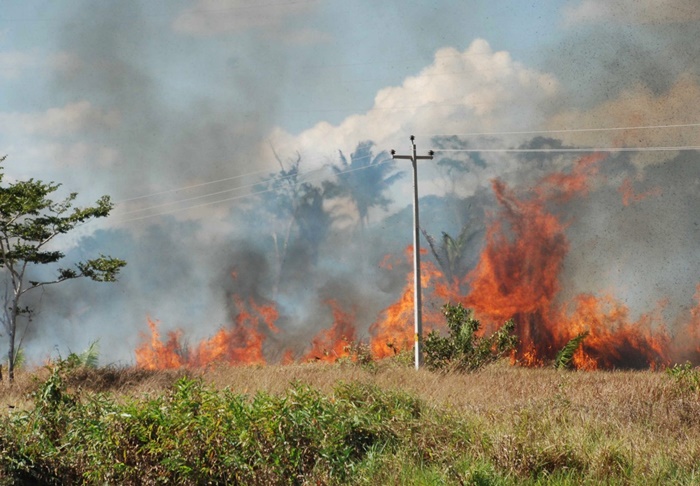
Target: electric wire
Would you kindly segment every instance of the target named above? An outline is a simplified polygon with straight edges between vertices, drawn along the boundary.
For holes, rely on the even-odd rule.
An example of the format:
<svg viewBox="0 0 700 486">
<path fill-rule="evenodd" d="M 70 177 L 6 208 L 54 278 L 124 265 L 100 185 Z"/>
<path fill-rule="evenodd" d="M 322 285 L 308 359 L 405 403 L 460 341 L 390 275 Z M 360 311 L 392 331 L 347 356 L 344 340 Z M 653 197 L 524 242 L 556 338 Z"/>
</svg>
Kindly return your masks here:
<svg viewBox="0 0 700 486">
<path fill-rule="evenodd" d="M 143 219 L 148 219 L 189 210 L 237 200 L 262 194 L 274 191 L 275 187 L 270 187 L 270 188 L 259 191 L 249 193 L 209 202 L 175 209 L 154 214 L 149 214 L 144 216 L 140 216 L 136 218 L 123 219 L 114 221 L 114 223 L 129 223 L 135 221 L 139 221 Z M 335 172 L 336 175 L 347 174 L 351 172 L 368 169 L 391 162 L 394 159 L 389 159 L 367 166 Z M 298 182 L 300 183 L 298 184 L 319 178 L 317 177 L 307 177 Z M 323 168 L 315 169 L 311 172 L 320 172 Z M 290 175 L 285 178 L 291 177 Z"/>
<path fill-rule="evenodd" d="M 434 153 L 443 152 L 465 152 L 496 153 L 556 153 L 560 152 L 583 153 L 608 152 L 647 152 L 670 151 L 683 151 L 700 150 L 700 146 L 668 146 L 666 147 L 661 146 L 657 147 L 602 147 L 580 148 L 548 148 L 534 149 L 514 148 L 510 149 L 504 148 L 485 148 L 463 149 L 433 149 Z"/>
<path fill-rule="evenodd" d="M 463 149 L 432 149 L 436 153 L 548 153 L 584 153 L 607 152 L 647 152 L 700 150 L 700 146 L 660 146 L 656 147 L 601 147 L 579 148 L 546 148 L 536 149 L 514 148 L 485 148 Z M 299 174 L 292 174 L 287 176 L 275 177 L 242 186 L 177 200 L 119 213 L 114 215 L 120 217 L 140 213 L 202 199 L 264 184 L 292 178 Z M 177 211 L 184 210 L 252 196 L 275 190 L 273 188 L 268 189 L 199 205 L 189 206 L 175 210 Z M 363 167 L 336 172 L 337 175 L 373 167 L 372 165 Z M 316 177 L 304 177 L 299 183 L 316 179 Z M 311 170 L 311 174 L 324 170 L 326 166 Z M 148 215 L 143 218 L 164 214 L 169 214 L 170 210 L 156 215 Z M 353 159 L 360 160 L 370 156 Z M 130 221 L 142 218 L 123 220 Z"/>
<path fill-rule="evenodd" d="M 270 173 L 269 169 L 253 172 L 240 175 L 202 183 L 171 189 L 121 200 L 117 204 L 122 204 L 129 201 L 134 201 L 185 190 L 200 187 L 217 183 L 245 177 L 262 173 Z M 239 189 L 252 187 L 274 181 L 287 179 L 299 174 L 291 174 L 287 176 L 281 176 L 273 175 L 267 179 L 262 179 L 255 183 L 239 186 L 235 188 L 215 192 L 189 198 L 182 199 L 172 202 L 174 203 L 200 199 L 205 197 L 233 191 Z M 165 203 L 167 204 L 153 206 L 138 210 L 130 211 L 120 214 L 127 214 L 133 212 L 137 212 L 160 207 L 164 205 L 169 205 L 173 203 Z M 355 157 L 353 160 L 364 160 L 371 156 Z M 325 166 L 310 170 L 309 172 L 314 172 L 327 167 Z M 310 162 L 312 163 L 317 162 L 318 159 Z"/>
<path fill-rule="evenodd" d="M 261 170 L 234 176 L 195 184 L 161 191 L 134 197 L 119 200 L 113 203 L 117 205 L 133 201 L 172 193 L 210 185 L 242 178 L 267 172 L 270 170 Z"/>
<path fill-rule="evenodd" d="M 512 153 L 532 153 L 563 152 L 584 153 L 607 152 L 647 152 L 700 150 L 700 146 L 686 146 L 660 147 L 619 147 L 615 148 L 605 147 L 579 148 L 545 149 L 434 149 L 434 152 L 489 152 Z M 127 223 L 175 213 L 241 199 L 273 191 L 276 188 L 269 188 L 263 190 L 210 202 L 178 208 L 158 213 L 115 221 L 115 223 Z M 392 158 L 375 164 L 342 171 L 336 171 L 335 175 L 339 175 L 372 168 L 392 161 Z M 318 176 L 304 177 L 299 183 L 317 179 Z M 180 200 L 168 205 L 178 204 L 189 200 Z M 313 170 L 319 173 L 323 168 Z M 215 195 L 219 193 L 212 193 L 207 196 Z M 160 206 L 154 206 L 149 209 L 154 209 Z M 205 195 L 197 198 L 208 197 Z"/>
<path fill-rule="evenodd" d="M 436 137 L 459 136 L 465 137 L 470 136 L 514 135 L 525 134 L 539 134 L 562 133 L 591 132 L 617 131 L 634 130 L 678 128 L 700 127 L 700 123 L 688 123 L 686 124 L 645 125 L 639 126 L 598 127 L 592 128 L 578 128 L 562 129 L 542 130 L 520 131 L 503 131 L 481 132 L 462 133 L 438 134 L 416 133 L 416 136 Z"/>
<path fill-rule="evenodd" d="M 468 136 L 526 134 L 570 133 L 583 132 L 598 132 L 632 130 L 659 129 L 700 127 L 700 123 L 650 125 L 606 127 L 561 129 L 547 130 L 478 132 L 449 134 L 427 134 L 416 133 L 417 136 L 435 137 Z M 128 198 L 116 201 L 114 205 L 119 205 L 124 203 L 177 192 L 205 186 L 269 172 L 269 170 L 260 170 L 239 175 L 161 191 Z M 548 149 L 484 149 L 434 149 L 435 152 L 461 151 L 468 152 L 501 152 L 506 151 L 513 152 L 529 150 L 534 151 L 543 151 Z M 592 149 L 552 149 L 548 151 L 622 151 L 639 150 L 642 148 L 624 149 L 600 148 Z M 687 148 L 678 148 L 678 150 L 694 150 L 691 145 Z M 265 179 L 256 184 L 267 182 Z M 270 177 L 267 181 L 274 179 L 276 177 Z M 674 150 L 671 148 L 663 148 L 667 150 Z M 241 187 L 252 187 L 250 185 Z"/>
<path fill-rule="evenodd" d="M 187 198 L 160 204 L 143 208 L 122 212 L 118 215 L 125 215 L 132 214 L 174 205 L 185 202 L 201 199 L 235 191 L 242 189 L 258 186 L 270 182 L 276 182 L 294 177 L 297 174 L 290 174 L 292 175 L 278 177 L 256 182 L 255 183 L 243 185 L 232 188 Z M 325 169 L 324 167 L 313 169 L 311 173 Z"/>
</svg>

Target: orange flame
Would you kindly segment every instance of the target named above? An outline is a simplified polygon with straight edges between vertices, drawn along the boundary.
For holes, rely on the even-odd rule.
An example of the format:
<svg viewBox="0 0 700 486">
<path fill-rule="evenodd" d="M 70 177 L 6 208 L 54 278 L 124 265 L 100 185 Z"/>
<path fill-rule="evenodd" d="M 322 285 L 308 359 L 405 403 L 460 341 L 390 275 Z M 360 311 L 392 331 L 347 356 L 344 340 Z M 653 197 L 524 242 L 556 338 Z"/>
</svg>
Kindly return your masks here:
<svg viewBox="0 0 700 486">
<path fill-rule="evenodd" d="M 471 291 L 463 302 L 473 308 L 479 317 L 496 324 L 513 317 L 520 342 L 518 357 L 522 364 L 537 365 L 552 359 L 557 351 L 580 332 L 588 330 L 589 335 L 574 356 L 574 366 L 584 369 L 627 367 L 638 368 L 668 364 L 671 341 L 663 326 L 659 311 L 658 316 L 647 314 L 632 322 L 629 316 L 629 309 L 609 296 L 580 295 L 575 300 L 572 313 L 566 312 L 566 306 L 557 306 L 555 300 L 560 289 L 559 279 L 570 244 L 565 234 L 566 224 L 549 209 L 553 204 L 565 202 L 573 197 L 587 194 L 601 156 L 595 155 L 580 160 L 570 174 L 555 174 L 546 177 L 530 192 L 530 198 L 521 198 L 501 180 L 493 181 L 493 189 L 500 207 L 499 219 L 494 219 L 487 231 L 486 244 L 478 264 L 470 275 Z"/>
<path fill-rule="evenodd" d="M 372 324 L 369 331 L 371 336 L 370 345 L 372 355 L 377 358 L 385 358 L 412 347 L 415 340 L 414 315 L 414 273 L 410 272 L 406 279 L 406 285 L 398 301 L 386 308 L 381 314 L 379 319 Z M 445 278 L 436 266 L 429 261 L 421 260 L 421 288 L 427 290 L 423 297 L 422 315 L 423 329 L 426 334 L 432 329 L 444 327 L 443 319 L 438 307 L 430 303 L 442 302 L 452 294 L 450 283 L 445 283 Z M 413 248 L 411 244 L 406 248 L 405 255 L 408 262 L 413 260 Z M 422 249 L 421 254 L 428 253 Z M 384 263 L 389 260 L 385 256 Z"/>
<path fill-rule="evenodd" d="M 333 300 L 327 300 L 326 303 L 331 307 L 334 320 L 333 326 L 318 333 L 311 341 L 312 349 L 301 359 L 304 361 L 319 361 L 334 362 L 341 358 L 347 357 L 351 357 L 351 346 L 358 341 L 354 324 L 355 318 L 354 314 L 344 312 L 340 307 L 338 303 Z"/>
<path fill-rule="evenodd" d="M 181 333 L 178 331 L 168 333 L 168 339 L 164 344 L 160 339 L 160 334 L 158 331 L 158 323 L 149 318 L 147 322 L 151 332 L 150 339 L 141 344 L 135 351 L 137 366 L 150 370 L 165 369 L 172 369 L 182 367 L 185 363 L 182 354 L 180 341 Z M 146 339 L 149 339 L 146 335 L 142 336 Z"/>
<path fill-rule="evenodd" d="M 247 301 L 234 296 L 234 301 L 239 312 L 231 329 L 221 329 L 212 337 L 199 343 L 194 349 L 183 346 L 180 340 L 182 335 L 181 331 L 170 332 L 167 343 L 162 343 L 156 324 L 149 320 L 148 324 L 152 335 L 136 349 L 136 365 L 148 369 L 163 369 L 185 367 L 202 367 L 215 362 L 222 362 L 232 364 L 262 364 L 266 362 L 263 352 L 263 345 L 266 338 L 261 321 L 270 332 L 279 332 L 274 324 L 279 314 L 273 305 L 260 305 L 251 298 Z"/>
<path fill-rule="evenodd" d="M 433 263 L 424 259 L 421 264 L 424 333 L 444 329 L 445 323 L 440 308 L 444 302 L 459 302 L 472 309 L 484 325 L 484 333 L 513 317 L 520 345 L 512 360 L 524 366 L 541 366 L 549 362 L 568 341 L 586 330 L 588 335 L 574 355 L 573 364 L 577 369 L 666 367 L 674 356 L 682 356 L 700 363 L 700 283 L 696 289 L 696 306 L 690 310 L 687 324 L 674 339 L 669 334 L 662 315 L 665 303 L 661 301 L 656 309 L 633 319 L 630 310 L 611 295 L 580 294 L 567 303 L 559 302 L 561 286 L 560 280 L 570 243 L 565 232 L 569 224 L 556 210 L 576 197 L 585 197 L 595 182 L 602 156 L 597 154 L 580 159 L 568 173 L 554 173 L 543 178 L 524 194 L 500 180 L 491 181 L 498 207 L 486 230 L 485 243 L 476 267 L 468 274 L 449 281 Z M 191 348 L 181 345 L 182 331 L 170 332 L 163 342 L 156 322 L 148 320 L 150 334 L 136 350 L 137 366 L 150 369 L 206 366 L 211 362 L 242 363 L 265 363 L 264 345 L 269 336 L 280 332 L 276 325 L 280 315 L 274 304 L 261 304 L 252 299 L 234 298 L 237 314 L 231 327 L 221 329 L 212 337 Z M 414 347 L 414 281 L 410 271 L 403 291 L 397 301 L 383 310 L 369 329 L 371 354 L 376 358 L 383 358 Z M 328 299 L 334 323 L 311 339 L 310 348 L 302 357 L 302 361 L 317 360 L 333 362 L 343 357 L 353 358 L 351 345 L 357 342 L 356 312 L 343 310 L 337 302 Z M 619 189 L 624 206 L 661 193 L 659 188 L 636 194 L 630 179 L 626 179 Z M 387 255 L 379 265 L 387 271 L 396 271 L 402 260 Z M 295 351 L 285 350 L 281 363 L 294 362 Z M 405 252 L 406 262 L 412 262 L 413 249 L 410 245 Z"/>
<path fill-rule="evenodd" d="M 634 189 L 632 180 L 630 178 L 626 178 L 621 185 L 618 190 L 622 197 L 622 202 L 624 206 L 628 206 L 633 203 L 637 203 L 649 197 L 661 196 L 662 192 L 661 188 L 655 187 L 641 193 L 636 193 Z"/>
</svg>

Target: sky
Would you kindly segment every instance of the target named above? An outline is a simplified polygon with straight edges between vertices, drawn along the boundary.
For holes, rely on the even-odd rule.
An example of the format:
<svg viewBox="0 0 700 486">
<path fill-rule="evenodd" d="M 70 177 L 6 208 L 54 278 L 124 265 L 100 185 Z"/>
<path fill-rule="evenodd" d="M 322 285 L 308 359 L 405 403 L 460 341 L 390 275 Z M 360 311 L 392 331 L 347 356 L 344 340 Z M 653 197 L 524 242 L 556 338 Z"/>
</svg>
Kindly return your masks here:
<svg viewBox="0 0 700 486">
<path fill-rule="evenodd" d="M 277 225 L 252 216 L 261 196 L 253 187 L 299 157 L 301 171 L 318 183 L 334 177 L 330 167 L 365 141 L 372 141 L 374 154 L 393 149 L 410 151 L 409 135 L 415 135 L 419 153 L 442 148 L 506 149 L 536 143 L 536 136 L 553 138 L 570 147 L 675 147 L 700 145 L 700 8 L 695 0 L 438 1 L 298 0 L 84 0 L 3 0 L 0 12 L 0 154 L 6 154 L 5 181 L 34 178 L 59 182 L 85 205 L 108 193 L 116 204 L 111 218 L 81 227 L 57 245 L 74 259 L 105 251 L 130 262 L 118 284 L 96 287 L 72 282 L 36 297 L 38 315 L 26 333 L 30 355 L 80 349 L 99 338 L 106 361 L 129 364 L 148 316 L 162 321 L 164 328 L 185 328 L 196 340 L 232 320 L 230 296 L 242 283 L 231 284 L 232 269 L 260 258 L 262 267 L 274 267 L 269 246 Z M 631 303 L 650 299 L 681 282 L 686 289 L 678 301 L 684 306 L 694 290 L 690 275 L 699 264 L 692 229 L 697 201 L 689 196 L 700 180 L 687 159 L 698 151 L 638 151 L 617 154 L 607 168 L 611 186 L 630 176 L 640 187 L 668 184 L 663 194 L 684 193 L 689 199 L 672 199 L 662 208 L 635 209 L 650 242 L 673 232 L 674 254 L 656 258 L 664 249 L 651 245 L 638 251 L 639 257 L 614 275 L 604 255 L 622 255 L 624 247 L 639 244 L 639 227 L 610 231 L 610 221 L 630 215 L 610 214 L 590 202 L 585 229 L 603 234 L 605 240 L 584 256 L 572 256 L 568 264 L 575 287 L 621 288 Z M 381 293 L 367 311 L 366 322 L 401 291 L 397 283 L 382 287 L 375 260 L 410 243 L 411 229 L 387 223 L 410 204 L 410 178 L 406 172 L 387 194 L 392 203 L 370 212 L 372 252 L 362 252 L 360 223 L 352 205 L 340 197 L 329 211 L 339 214 L 316 262 L 296 269 L 318 287 L 362 299 Z M 481 194 L 494 176 L 525 183 L 535 174 L 571 163 L 571 157 L 531 159 L 505 152 L 453 155 L 460 164 L 469 164 L 469 176 L 457 180 L 436 165 L 447 153 L 438 151 L 436 161 L 420 168 L 421 196 L 443 197 L 450 192 L 466 198 Z M 293 328 L 316 318 L 323 292 L 304 296 L 292 289 L 274 295 Z M 354 258 L 370 264 L 363 284 L 352 271 Z M 640 291 L 628 283 L 651 273 L 659 276 Z M 271 298 L 269 281 L 254 291 Z M 452 220 L 451 232 L 464 222 Z"/>
</svg>

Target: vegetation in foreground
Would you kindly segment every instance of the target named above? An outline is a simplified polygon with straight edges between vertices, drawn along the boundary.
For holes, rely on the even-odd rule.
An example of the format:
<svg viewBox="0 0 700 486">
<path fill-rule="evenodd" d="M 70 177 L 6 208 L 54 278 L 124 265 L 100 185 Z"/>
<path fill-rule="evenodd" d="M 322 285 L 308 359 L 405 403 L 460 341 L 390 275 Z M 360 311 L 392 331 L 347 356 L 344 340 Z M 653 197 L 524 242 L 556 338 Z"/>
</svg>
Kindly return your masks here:
<svg viewBox="0 0 700 486">
<path fill-rule="evenodd" d="M 42 371 L 41 377 L 25 375 L 2 397 L 2 406 L 15 405 L 0 421 L 0 483 L 11 484 L 562 484 L 696 484 L 700 478 L 700 370 L 682 365 L 666 372 L 564 372 L 551 369 L 525 369 L 497 363 L 470 374 L 419 372 L 384 361 L 370 366 L 349 363 L 296 365 L 281 367 L 227 367 L 198 372 L 171 373 L 112 368 L 92 369 L 64 359 Z"/>
</svg>

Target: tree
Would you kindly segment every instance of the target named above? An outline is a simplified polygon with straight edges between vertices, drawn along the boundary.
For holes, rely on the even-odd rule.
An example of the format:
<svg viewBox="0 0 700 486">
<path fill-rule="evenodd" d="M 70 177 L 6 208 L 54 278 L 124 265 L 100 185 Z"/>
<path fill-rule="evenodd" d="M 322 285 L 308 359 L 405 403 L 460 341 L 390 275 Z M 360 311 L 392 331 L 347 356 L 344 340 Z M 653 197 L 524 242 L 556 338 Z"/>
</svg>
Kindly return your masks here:
<svg viewBox="0 0 700 486">
<path fill-rule="evenodd" d="M 304 175 L 301 170 L 301 155 L 297 153 L 296 158 L 283 162 L 273 148 L 273 153 L 280 167 L 279 172 L 270 174 L 266 181 L 255 186 L 255 191 L 261 194 L 260 203 L 255 205 L 253 213 L 261 221 L 270 221 L 269 225 L 275 258 L 274 279 L 272 285 L 273 299 L 277 295 L 290 251 L 299 255 L 298 248 L 293 246 L 293 241 L 300 243 L 311 261 L 315 261 L 321 244 L 325 239 L 333 221 L 332 217 L 323 206 L 329 184 L 324 182 L 320 187 L 304 180 Z M 257 212 L 262 210 L 262 214 Z"/>
<path fill-rule="evenodd" d="M 94 259 L 78 262 L 69 267 L 56 268 L 55 278 L 32 280 L 30 276 L 32 269 L 42 265 L 49 265 L 59 263 L 65 256 L 61 251 L 51 248 L 51 244 L 57 236 L 68 233 L 79 225 L 92 219 L 108 216 L 113 206 L 108 196 L 102 196 L 93 207 L 77 208 L 72 207 L 78 193 L 71 193 L 63 200 L 56 202 L 49 197 L 60 188 L 60 184 L 43 182 L 31 179 L 0 186 L 0 274 L 5 279 L 6 299 L 4 312 L 0 317 L 8 336 L 8 379 L 13 382 L 17 353 L 22 341 L 17 342 L 18 321 L 21 316 L 30 317 L 32 309 L 22 305 L 23 298 L 27 293 L 46 286 L 80 278 L 87 278 L 99 282 L 114 282 L 125 261 L 103 255 Z M 5 176 L 0 165 L 0 184 Z M 6 160 L 4 155 L 0 162 Z"/>
<path fill-rule="evenodd" d="M 440 244 L 437 243 L 436 239 L 425 230 L 421 229 L 422 232 L 429 244 L 430 248 L 446 279 L 450 284 L 466 274 L 470 262 L 467 259 L 467 252 L 472 242 L 482 231 L 482 227 L 475 227 L 470 224 L 466 224 L 462 229 L 461 233 L 456 239 L 452 237 L 446 232 L 442 232 L 442 239 Z"/>
<path fill-rule="evenodd" d="M 333 195 L 350 197 L 356 206 L 359 218 L 360 228 L 364 229 L 368 222 L 370 209 L 377 206 L 386 209 L 391 201 L 385 194 L 391 185 L 404 174 L 400 172 L 394 172 L 394 163 L 385 150 L 375 157 L 372 152 L 373 142 L 366 141 L 358 144 L 357 148 L 350 156 L 350 163 L 341 151 L 339 165 L 333 165 L 332 168 L 337 177 L 339 182 Z"/>
</svg>

